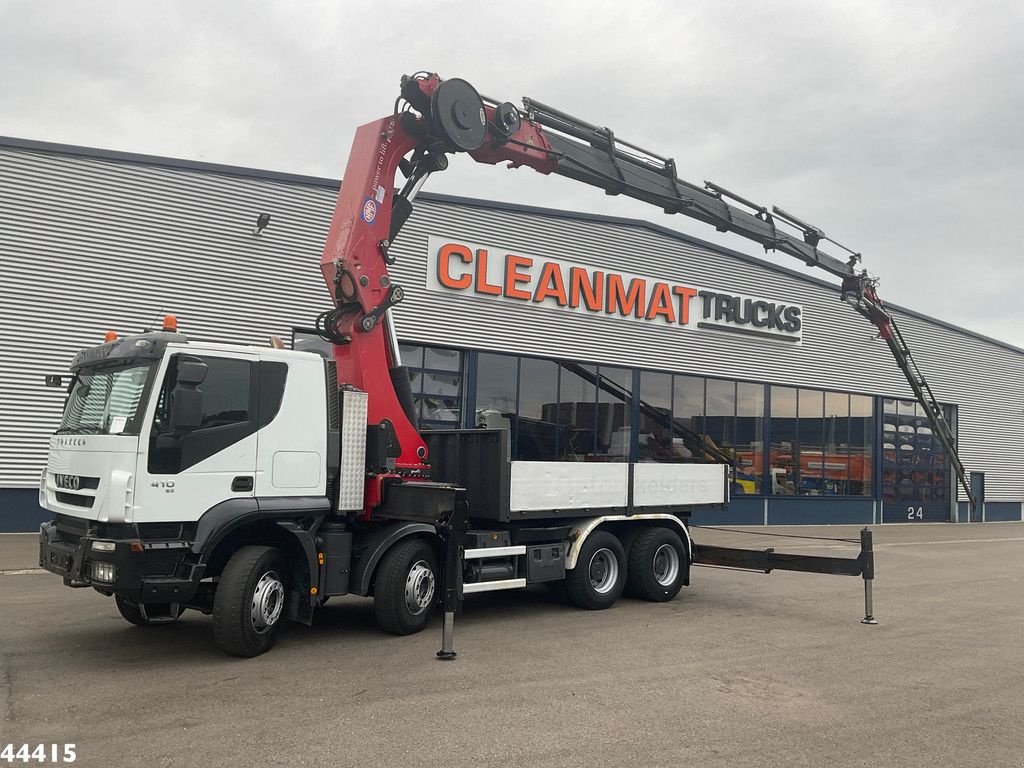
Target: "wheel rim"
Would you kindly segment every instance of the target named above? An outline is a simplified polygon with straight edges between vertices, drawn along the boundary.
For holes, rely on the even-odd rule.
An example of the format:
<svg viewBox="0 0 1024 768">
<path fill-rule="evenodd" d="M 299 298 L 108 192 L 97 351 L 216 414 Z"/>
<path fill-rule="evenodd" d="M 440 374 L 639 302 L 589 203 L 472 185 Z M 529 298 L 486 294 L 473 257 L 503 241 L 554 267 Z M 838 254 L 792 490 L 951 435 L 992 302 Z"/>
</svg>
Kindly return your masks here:
<svg viewBox="0 0 1024 768">
<path fill-rule="evenodd" d="M 285 593 L 283 583 L 279 575 L 274 571 L 268 571 L 262 575 L 257 583 L 252 596 L 250 612 L 250 620 L 253 630 L 259 634 L 263 634 L 271 630 L 277 623 L 283 610 Z"/>
<path fill-rule="evenodd" d="M 413 616 L 423 613 L 432 603 L 435 591 L 435 575 L 429 564 L 424 560 L 420 560 L 413 564 L 408 573 L 405 588 L 405 598 L 406 606 Z"/>
<path fill-rule="evenodd" d="M 607 548 L 601 548 L 594 553 L 589 564 L 590 583 L 594 591 L 599 594 L 607 594 L 613 590 L 618 580 L 619 570 L 619 562 L 614 552 Z"/>
<path fill-rule="evenodd" d="M 667 587 L 673 585 L 679 575 L 680 567 L 680 559 L 679 554 L 675 547 L 670 544 L 663 544 L 656 550 L 653 560 L 653 570 L 655 579 L 660 586 Z"/>
</svg>

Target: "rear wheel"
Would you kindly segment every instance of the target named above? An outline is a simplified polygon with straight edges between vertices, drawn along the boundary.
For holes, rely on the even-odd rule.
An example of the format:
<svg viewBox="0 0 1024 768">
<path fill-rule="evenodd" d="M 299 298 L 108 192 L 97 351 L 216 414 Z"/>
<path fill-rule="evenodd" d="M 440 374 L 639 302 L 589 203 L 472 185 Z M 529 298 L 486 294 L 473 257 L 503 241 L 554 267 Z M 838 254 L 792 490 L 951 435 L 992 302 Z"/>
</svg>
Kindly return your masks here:
<svg viewBox="0 0 1024 768">
<path fill-rule="evenodd" d="M 374 610 L 379 627 L 390 633 L 400 635 L 412 634 L 421 630 L 427 625 L 438 594 L 438 573 L 437 558 L 434 548 L 424 539 L 413 539 L 400 542 L 384 554 L 377 571 L 374 590 Z"/>
<path fill-rule="evenodd" d="M 661 602 L 670 600 L 677 595 L 683 584 L 687 559 L 686 549 L 680 537 L 671 529 L 656 527 L 646 529 L 637 534 L 629 553 L 629 573 L 630 593 L 639 598 L 651 601 Z"/>
<path fill-rule="evenodd" d="M 574 568 L 566 573 L 565 583 L 566 593 L 570 601 L 579 607 L 595 610 L 608 608 L 621 596 L 626 580 L 626 558 L 621 542 L 610 532 L 599 530 L 590 535 L 584 542 Z"/>
<path fill-rule="evenodd" d="M 121 595 L 115 595 L 115 603 L 121 616 L 128 622 L 137 626 L 151 626 L 161 624 L 173 623 L 184 611 L 184 605 L 176 603 L 148 604 L 139 604 Z"/>
<path fill-rule="evenodd" d="M 214 598 L 213 622 L 215 639 L 228 654 L 245 657 L 253 657 L 264 653 L 274 645 L 278 628 L 283 622 L 286 593 L 286 564 L 278 549 L 265 546 L 244 546 L 233 554 L 221 574 Z"/>
</svg>

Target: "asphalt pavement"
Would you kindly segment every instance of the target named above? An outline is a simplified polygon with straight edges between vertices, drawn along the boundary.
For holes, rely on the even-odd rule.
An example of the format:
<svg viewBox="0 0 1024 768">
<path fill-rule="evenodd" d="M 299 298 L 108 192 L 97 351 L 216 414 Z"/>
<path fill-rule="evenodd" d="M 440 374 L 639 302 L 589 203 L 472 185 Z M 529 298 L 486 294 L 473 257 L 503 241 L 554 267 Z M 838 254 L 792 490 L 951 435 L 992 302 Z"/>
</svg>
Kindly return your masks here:
<svg viewBox="0 0 1024 768">
<path fill-rule="evenodd" d="M 313 627 L 289 626 L 274 651 L 253 660 L 224 657 L 214 644 L 210 618 L 189 611 L 177 624 L 139 629 L 121 620 L 112 601 L 90 590 L 67 590 L 55 576 L 35 571 L 34 536 L 0 536 L 0 745 L 75 744 L 77 764 L 93 766 L 559 766 L 871 766 L 1023 766 L 1024 755 L 1024 524 L 940 525 L 919 524 L 875 528 L 878 570 L 875 591 L 876 626 L 861 625 L 863 586 L 859 578 L 788 573 L 756 574 L 701 568 L 677 600 L 659 605 L 624 599 L 605 612 L 589 612 L 561 605 L 545 589 L 471 596 L 455 627 L 456 661 L 439 663 L 440 622 L 415 637 L 390 637 L 377 631 L 368 599 L 335 599 L 317 617 Z M 697 541 L 819 554 L 856 554 L 855 546 L 819 540 L 790 540 L 697 529 Z M 824 527 L 768 530 L 822 536 L 857 536 L 854 528 Z"/>
</svg>

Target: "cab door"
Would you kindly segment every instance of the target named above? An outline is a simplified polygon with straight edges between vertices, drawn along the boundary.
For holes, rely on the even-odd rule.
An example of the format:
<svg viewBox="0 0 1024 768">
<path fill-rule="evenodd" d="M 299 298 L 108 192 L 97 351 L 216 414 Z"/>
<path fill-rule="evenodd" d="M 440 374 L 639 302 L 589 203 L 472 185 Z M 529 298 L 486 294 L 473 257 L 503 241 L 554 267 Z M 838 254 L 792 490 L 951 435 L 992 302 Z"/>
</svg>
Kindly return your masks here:
<svg viewBox="0 0 1024 768">
<path fill-rule="evenodd" d="M 132 523 L 194 521 L 214 505 L 230 499 L 253 497 L 256 471 L 259 392 L 255 355 L 202 350 L 194 353 L 184 349 L 170 354 L 148 415 L 148 425 L 141 438 L 134 498 Z M 205 366 L 205 375 L 200 383 L 179 380 L 179 369 L 194 377 L 197 361 Z M 188 417 L 180 406 L 189 400 Z"/>
</svg>

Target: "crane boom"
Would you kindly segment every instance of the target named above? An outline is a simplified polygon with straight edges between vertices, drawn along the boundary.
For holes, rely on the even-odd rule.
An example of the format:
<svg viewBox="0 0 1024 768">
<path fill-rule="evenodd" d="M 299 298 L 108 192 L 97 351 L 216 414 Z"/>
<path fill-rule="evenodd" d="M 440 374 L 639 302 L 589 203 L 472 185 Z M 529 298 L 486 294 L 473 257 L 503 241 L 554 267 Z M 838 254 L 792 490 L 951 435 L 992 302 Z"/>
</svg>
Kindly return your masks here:
<svg viewBox="0 0 1024 768">
<path fill-rule="evenodd" d="M 541 173 L 561 175 L 602 189 L 609 195 L 621 194 L 704 222 L 723 232 L 731 232 L 841 278 L 841 299 L 874 324 L 889 348 L 940 441 L 973 508 L 976 502 L 964 467 L 955 450 L 955 437 L 894 319 L 876 293 L 877 281 L 858 267 L 862 255 L 838 243 L 821 230 L 776 207 L 761 206 L 709 181 L 700 186 L 678 178 L 675 161 L 616 138 L 611 130 L 590 124 L 532 99 L 524 98 L 522 107 L 480 96 L 468 82 L 423 73 L 403 79 L 395 114 L 358 128 L 320 266 L 336 305 L 317 320 L 324 336 L 335 343 L 339 380 L 372 392 L 384 392 L 370 400 L 368 423 L 380 426 L 393 474 L 382 472 L 367 491 L 368 509 L 380 494 L 371 486 L 385 477 L 415 478 L 427 474 L 426 447 L 415 428 L 409 399 L 401 396 L 403 376 L 388 309 L 402 299 L 402 289 L 392 284 L 386 268 L 393 260 L 388 248 L 412 211 L 412 199 L 430 174 L 447 168 L 447 153 L 466 152 L 477 162 L 530 167 Z M 825 241 L 846 254 L 840 259 L 819 247 Z M 408 179 L 401 190 L 395 191 L 394 179 L 400 169 Z"/>
</svg>

